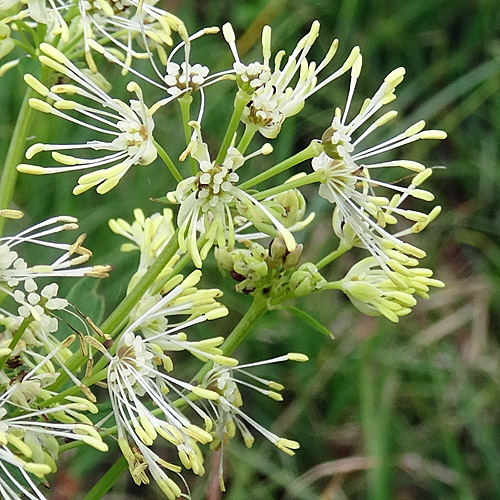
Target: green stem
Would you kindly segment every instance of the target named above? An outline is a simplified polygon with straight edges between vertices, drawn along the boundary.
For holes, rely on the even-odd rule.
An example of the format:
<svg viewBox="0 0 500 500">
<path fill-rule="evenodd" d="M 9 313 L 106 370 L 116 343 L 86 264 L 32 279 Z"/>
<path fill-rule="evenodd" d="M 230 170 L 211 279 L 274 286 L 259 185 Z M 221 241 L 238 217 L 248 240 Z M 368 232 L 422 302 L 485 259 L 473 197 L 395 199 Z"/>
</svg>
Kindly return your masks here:
<svg viewBox="0 0 500 500">
<path fill-rule="evenodd" d="M 191 93 L 185 93 L 183 96 L 177 99 L 179 103 L 181 111 L 183 127 L 185 138 L 187 148 L 191 141 L 192 130 L 188 123 L 191 121 L 190 108 L 193 99 Z M 197 166 L 195 160 L 189 154 L 189 160 L 191 168 L 192 175 L 197 175 Z"/>
<path fill-rule="evenodd" d="M 36 94 L 30 87 L 26 91 L 16 123 L 10 142 L 5 160 L 0 183 L 0 209 L 8 208 L 12 199 L 16 183 L 17 175 L 16 167 L 20 163 L 26 148 L 26 138 L 33 119 L 33 111 L 29 104 L 29 99 Z M 0 216 L 0 236 L 3 234 L 5 219 Z"/>
<path fill-rule="evenodd" d="M 19 341 L 29 325 L 32 321 L 34 319 L 30 316 L 23 320 L 17 331 L 15 335 L 12 339 L 8 347 L 8 348 L 13 350 Z M 0 360 L 0 371 L 2 370 L 6 362 L 10 355 L 4 355 Z"/>
<path fill-rule="evenodd" d="M 254 186 L 288 169 L 300 163 L 317 156 L 321 150 L 318 141 L 312 141 L 306 148 L 298 153 L 274 166 L 264 172 L 241 184 L 239 187 L 244 190 Z"/>
<path fill-rule="evenodd" d="M 284 183 L 274 187 L 258 193 L 253 196 L 256 200 L 262 200 L 268 197 L 276 195 L 286 191 L 313 183 L 320 182 L 320 173 L 316 172 L 312 173 L 289 182 Z"/>
<path fill-rule="evenodd" d="M 347 245 L 341 243 L 336 250 L 333 251 L 320 260 L 316 265 L 316 268 L 319 270 L 327 265 L 342 255 L 346 252 L 351 248 Z"/>
<path fill-rule="evenodd" d="M 115 463 L 101 478 L 97 483 L 84 498 L 83 500 L 99 500 L 104 496 L 106 492 L 110 490 L 121 475 L 127 468 L 128 464 L 125 458 L 122 456 Z"/>
<path fill-rule="evenodd" d="M 179 172 L 174 163 L 168 154 L 162 146 L 154 139 L 154 144 L 157 149 L 159 155 L 165 164 L 176 181 L 179 182 L 183 179 L 182 175 Z"/>
<path fill-rule="evenodd" d="M 255 295 L 252 303 L 250 307 L 224 342 L 221 347 L 225 356 L 230 356 L 246 337 L 257 320 L 268 310 L 267 299 L 261 295 Z M 212 367 L 213 363 L 209 361 L 203 366 L 195 376 L 193 380 L 199 383 L 210 369 Z"/>
<path fill-rule="evenodd" d="M 246 124 L 244 133 L 237 147 L 237 148 L 242 155 L 244 154 L 248 146 L 253 138 L 255 134 L 258 129 L 255 126 Z"/>
<path fill-rule="evenodd" d="M 240 91 L 236 94 L 234 105 L 234 109 L 231 117 L 230 122 L 224 137 L 221 147 L 215 160 L 216 164 L 222 164 L 226 156 L 227 151 L 232 141 L 237 128 L 240 121 L 241 116 L 247 103 L 248 103 L 251 97 L 247 94 Z"/>
<path fill-rule="evenodd" d="M 37 54 L 36 52 L 31 45 L 26 44 L 19 40 L 13 39 L 14 44 L 18 47 L 25 51 L 26 53 L 30 54 L 31 57 L 35 59 L 37 58 Z"/>
<path fill-rule="evenodd" d="M 175 254 L 179 247 L 177 235 L 177 230 L 176 230 L 165 247 L 142 277 L 140 281 L 122 301 L 109 317 L 105 320 L 101 326 L 101 330 L 106 334 L 113 335 L 114 331 L 123 321 L 131 310 L 135 306 Z"/>
</svg>

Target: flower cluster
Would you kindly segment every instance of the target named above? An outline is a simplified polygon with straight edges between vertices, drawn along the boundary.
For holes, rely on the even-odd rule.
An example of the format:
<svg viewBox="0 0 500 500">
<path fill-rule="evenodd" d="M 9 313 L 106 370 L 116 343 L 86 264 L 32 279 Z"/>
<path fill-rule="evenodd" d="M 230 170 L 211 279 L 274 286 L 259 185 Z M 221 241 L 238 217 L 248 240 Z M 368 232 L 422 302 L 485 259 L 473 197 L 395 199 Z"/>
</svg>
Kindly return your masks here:
<svg viewBox="0 0 500 500">
<path fill-rule="evenodd" d="M 14 236 L 0 238 L 0 290 L 8 300 L 0 308 L 0 489 L 2 498 L 19 499 L 25 495 L 29 498 L 44 498 L 37 485 L 48 474 L 56 470 L 56 462 L 61 441 L 79 441 L 104 452 L 108 448 L 86 413 L 97 414 L 97 407 L 88 399 L 95 399 L 91 391 L 67 368 L 66 363 L 72 354 L 70 347 L 77 337 L 73 334 L 61 341 L 55 334 L 59 329 L 59 314 L 78 317 L 67 300 L 58 296 L 58 284 L 51 283 L 40 288 L 37 282 L 40 278 L 108 276 L 110 266 L 84 266 L 92 254 L 83 245 L 85 235 L 79 236 L 73 244 L 55 242 L 46 238 L 60 232 L 77 229 L 76 219 L 69 217 L 54 217 L 21 231 Z M 55 251 L 60 255 L 53 262 L 31 265 L 17 253 L 19 244 L 30 244 Z M 50 389 L 64 373 L 76 388 L 85 394 L 87 398 L 72 396 L 61 397 L 58 392 Z M 22 215 L 14 211 L 3 210 L 2 216 L 15 217 Z"/>
<path fill-rule="evenodd" d="M 422 186 L 435 170 L 411 159 L 395 159 L 396 149 L 419 140 L 445 139 L 445 132 L 426 129 L 422 120 L 374 146 L 374 133 L 396 118 L 398 112 L 387 108 L 404 78 L 404 68 L 392 70 L 370 98 L 358 102 L 355 90 L 362 71 L 362 54 L 356 45 L 342 63 L 331 68 L 340 42 L 334 39 L 322 60 L 311 59 L 320 26 L 316 20 L 288 56 L 283 49 L 272 55 L 270 26 L 262 28 L 262 58 L 242 61 L 232 25 L 205 28 L 189 34 L 181 20 L 160 8 L 155 0 L 0 1 L 0 10 L 9 9 L 0 22 L 0 57 L 6 56 L 18 42 L 34 63 L 23 79 L 29 87 L 29 106 L 41 116 L 84 129 L 85 139 L 31 144 L 25 154 L 27 162 L 13 161 L 19 172 L 36 175 L 78 172 L 75 196 L 92 189 L 103 195 L 116 188 L 130 169 L 162 161 L 169 171 L 156 182 L 163 183 L 165 196 L 154 201 L 173 206 L 151 215 L 137 207 L 132 223 L 116 214 L 109 222 L 110 231 L 126 239 L 120 250 L 138 255 L 121 304 L 99 325 L 60 294 L 55 277 L 107 277 L 111 267 L 86 265 L 92 254 L 84 245 L 85 234 L 68 245 L 47 237 L 79 227 L 73 217 L 53 217 L 9 237 L 0 237 L 0 497 L 44 499 L 37 485 L 53 470 L 64 438 L 107 451 L 101 436 L 114 434 L 135 484 L 155 482 L 168 500 L 190 496 L 184 471 L 204 475 L 207 449 L 220 450 L 219 485 L 224 490 L 224 449 L 238 431 L 249 448 L 257 431 L 286 454 L 293 455 L 300 443 L 280 437 L 262 426 L 244 411 L 242 388 L 248 388 L 281 402 L 282 384 L 251 373 L 255 367 L 287 361 L 307 361 L 306 355 L 292 353 L 260 362 L 241 364 L 232 354 L 257 317 L 289 300 L 328 290 L 342 291 L 361 312 L 397 321 L 416 305 L 416 297 L 428 298 L 429 288 L 443 286 L 421 262 L 426 252 L 406 237 L 420 233 L 439 215 L 441 208 L 420 209 L 422 202 L 432 202 L 435 196 Z M 290 157 L 273 159 L 282 150 L 262 141 L 278 139 L 287 119 L 301 112 L 312 95 L 335 81 L 349 80 L 345 106 L 336 108 L 310 145 Z M 220 301 L 222 290 L 200 286 L 207 260 L 213 255 L 222 274 L 236 281 L 235 291 L 254 296 L 253 307 L 228 337 L 207 335 L 206 321 L 218 320 L 222 330 L 228 310 Z M 332 232 L 339 241 L 323 258 L 315 262 L 316 244 L 300 235 L 316 216 L 307 210 L 311 207 L 331 206 Z M 235 63 L 217 73 L 193 59 L 193 46 L 206 39 L 230 49 Z M 218 106 L 218 119 L 229 123 L 222 137 L 216 137 L 207 121 L 211 92 L 207 88 L 224 81 L 234 95 L 233 105 Z M 328 281 L 322 269 L 356 246 L 368 252 L 341 280 Z M 185 143 L 173 148 L 162 114 L 178 104 Z M 109 64 L 126 79 L 122 87 L 134 95 L 130 100 L 120 100 L 105 76 Z M 35 266 L 17 252 L 20 244 L 42 247 L 44 257 Z M 106 387 L 109 401 L 99 416 L 92 384 Z M 8 208 L 10 200 L 0 200 L 0 217 L 19 218 L 20 212 Z M 12 60 L 0 68 L 0 75 L 18 62 Z M 175 33 L 182 39 L 170 51 Z M 189 373 L 190 363 L 202 364 Z"/>
</svg>

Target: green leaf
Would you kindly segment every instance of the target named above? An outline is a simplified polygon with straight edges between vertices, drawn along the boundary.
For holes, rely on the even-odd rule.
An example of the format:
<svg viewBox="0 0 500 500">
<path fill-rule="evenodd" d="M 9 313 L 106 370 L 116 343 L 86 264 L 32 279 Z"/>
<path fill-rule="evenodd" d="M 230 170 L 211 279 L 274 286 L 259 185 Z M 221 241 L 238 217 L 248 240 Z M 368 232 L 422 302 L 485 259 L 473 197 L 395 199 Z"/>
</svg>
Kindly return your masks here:
<svg viewBox="0 0 500 500">
<path fill-rule="evenodd" d="M 296 307 L 289 306 L 285 308 L 298 318 L 315 330 L 320 333 L 333 339 L 335 338 L 332 332 L 328 329 L 312 316 L 308 313 Z"/>
</svg>

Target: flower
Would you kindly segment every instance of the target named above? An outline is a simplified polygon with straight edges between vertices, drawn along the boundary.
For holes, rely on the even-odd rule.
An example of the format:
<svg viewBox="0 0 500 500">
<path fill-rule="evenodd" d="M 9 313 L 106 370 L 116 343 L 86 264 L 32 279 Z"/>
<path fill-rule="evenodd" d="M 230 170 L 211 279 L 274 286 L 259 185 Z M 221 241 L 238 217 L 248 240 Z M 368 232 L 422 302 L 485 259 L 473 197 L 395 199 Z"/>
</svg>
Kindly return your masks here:
<svg viewBox="0 0 500 500">
<path fill-rule="evenodd" d="M 115 233 L 129 239 L 133 243 L 126 243 L 121 246 L 121 251 L 128 252 L 138 250 L 140 251 L 140 260 L 138 272 L 143 272 L 148 269 L 167 244 L 174 233 L 173 218 L 173 212 L 169 209 L 164 209 L 162 213 L 156 213 L 149 217 L 145 217 L 143 212 L 139 207 L 133 211 L 135 219 L 131 225 L 123 219 L 109 219 L 109 228 Z"/>
<path fill-rule="evenodd" d="M 402 274 L 412 275 L 405 265 L 408 255 L 423 259 L 425 252 L 420 249 L 402 241 L 401 237 L 412 232 L 418 232 L 439 214 L 440 208 L 436 207 L 428 214 L 413 210 L 402 209 L 401 205 L 409 196 L 431 202 L 434 198 L 432 193 L 418 188 L 433 172 L 415 161 L 405 160 L 386 161 L 368 164 L 360 161 L 420 139 L 444 139 L 447 134 L 438 130 L 424 130 L 425 122 L 421 120 L 403 132 L 377 145 L 364 149 L 358 147 L 372 132 L 396 117 L 397 112 L 392 110 L 385 113 L 366 127 L 364 131 L 358 132 L 377 111 L 395 99 L 394 90 L 403 79 L 405 72 L 403 68 L 398 68 L 389 74 L 371 99 L 366 100 L 355 117 L 348 121 L 349 109 L 362 65 L 362 56 L 358 55 L 352 67 L 350 87 L 344 112 L 337 108 L 330 128 L 323 134 L 322 141 L 324 151 L 312 160 L 312 166 L 320 178 L 319 194 L 336 206 L 333 217 L 333 227 L 343 244 L 348 246 L 357 245 L 367 249 L 386 273 L 397 281 L 397 277 L 392 271 Z M 371 174 L 379 168 L 401 167 L 418 173 L 406 187 L 373 179 Z M 416 223 L 412 229 L 392 234 L 385 227 L 398 223 L 398 216 Z M 397 192 L 390 199 L 375 194 L 375 188 L 387 188 Z"/>
<path fill-rule="evenodd" d="M 97 67 L 90 50 L 92 42 L 99 41 L 100 44 L 112 44 L 112 50 L 122 58 L 125 68 L 130 67 L 133 59 L 144 59 L 149 57 L 152 50 L 156 50 L 162 58 L 166 58 L 164 46 L 173 45 L 172 31 L 176 31 L 184 40 L 188 37 L 186 29 L 182 21 L 171 13 L 165 11 L 157 6 L 158 0 L 144 2 L 137 0 L 59 0 L 58 2 L 41 0 L 28 0 L 24 2 L 10 0 L 3 6 L 4 10 L 18 4 L 26 4 L 19 12 L 2 20 L 5 25 L 9 23 L 30 18 L 37 23 L 48 26 L 45 41 L 52 42 L 56 36 L 64 43 L 70 45 L 73 50 L 84 50 L 86 61 L 93 73 L 97 73 Z M 142 48 L 138 51 L 134 43 L 137 38 Z"/>
<path fill-rule="evenodd" d="M 58 216 L 46 220 L 20 232 L 14 236 L 0 237 L 0 286 L 3 281 L 10 287 L 15 287 L 21 282 L 26 282 L 26 291 L 33 292 L 38 288 L 33 280 L 42 277 L 69 277 L 84 276 L 107 277 L 111 266 L 95 266 L 79 267 L 87 262 L 92 255 L 91 251 L 82 246 L 86 235 L 79 236 L 73 244 L 59 243 L 48 241 L 44 237 L 63 231 L 78 229 L 77 218 L 66 216 Z M 28 266 L 27 262 L 13 249 L 21 243 L 29 243 L 62 251 L 61 255 L 51 263 Z M 13 294 L 5 289 L 6 293 Z"/>
<path fill-rule="evenodd" d="M 136 94 L 137 100 L 131 100 L 130 105 L 112 98 L 59 51 L 53 47 L 44 43 L 39 47 L 45 55 L 40 56 L 40 62 L 73 80 L 75 84 L 54 85 L 50 90 L 30 74 L 25 75 L 25 82 L 43 96 L 55 101 L 53 105 L 38 99 L 31 99 L 30 104 L 34 109 L 54 115 L 110 137 L 109 142 L 102 140 L 95 140 L 82 144 L 34 144 L 26 151 L 26 158 L 30 159 L 41 151 L 52 151 L 52 158 L 65 166 L 59 167 L 44 167 L 25 164 L 18 165 L 17 169 L 21 172 L 39 175 L 99 168 L 80 177 L 72 193 L 79 194 L 95 186 L 98 193 L 103 194 L 114 188 L 129 169 L 135 165 L 147 165 L 156 159 L 157 153 L 153 137 L 154 123 L 144 102 L 142 91 L 136 83 L 130 82 L 126 89 Z M 90 158 L 81 158 L 60 153 L 59 151 L 73 150 L 88 149 L 94 151 L 109 151 L 107 155 Z M 77 95 L 88 99 L 93 106 L 62 98 L 59 94 Z M 90 118 L 95 123 L 89 123 L 66 112 L 69 110 L 79 114 L 86 119 Z"/>
<path fill-rule="evenodd" d="M 211 400 L 219 398 L 217 393 L 180 380 L 172 375 L 174 367 L 170 352 L 186 351 L 203 361 L 210 361 L 234 367 L 237 360 L 223 356 L 218 346 L 224 341 L 221 337 L 195 342 L 189 341 L 183 330 L 195 324 L 220 317 L 228 313 L 224 307 L 213 309 L 194 319 L 187 319 L 173 325 L 166 325 L 164 330 L 152 331 L 150 327 L 152 320 L 163 315 L 168 316 L 167 304 L 170 304 L 171 314 L 177 314 L 183 309 L 173 300 L 198 282 L 200 271 L 195 271 L 169 293 L 126 328 L 116 346 L 116 353 L 113 357 L 103 351 L 110 361 L 107 378 L 109 394 L 118 431 L 118 443 L 128 463 L 131 474 L 137 484 L 149 482 L 145 470 L 149 470 L 153 478 L 168 498 L 174 499 L 181 495 L 181 490 L 174 481 L 167 476 L 164 469 L 180 474 L 181 467 L 165 461 L 150 448 L 159 436 L 175 446 L 182 466 L 199 475 L 204 474 L 203 457 L 199 445 L 211 442 L 212 438 L 208 431 L 196 425 L 173 404 L 166 394 L 171 393 L 192 408 L 202 419 L 205 426 L 210 429 L 212 424 L 207 414 L 189 399 L 189 394 Z M 154 413 L 150 408 L 151 404 L 158 408 Z M 139 329 L 146 338 L 135 334 Z"/>
<path fill-rule="evenodd" d="M 161 89 L 170 96 L 157 102 L 150 110 L 150 114 L 154 113 L 158 108 L 187 93 L 192 93 L 207 86 L 227 78 L 232 71 L 224 71 L 210 75 L 208 67 L 200 64 L 190 64 L 189 60 L 191 48 L 191 42 L 207 34 L 215 34 L 219 32 L 219 27 L 207 27 L 189 36 L 185 35 L 183 40 L 169 54 L 168 59 L 164 54 L 161 58 L 161 70 L 157 65 L 151 53 L 148 58 L 152 66 L 157 78 L 153 79 L 134 68 L 105 47 L 93 40 L 89 40 L 89 46 L 109 61 L 122 67 L 122 72 L 129 71 L 149 84 Z M 179 64 L 173 61 L 174 56 L 182 49 L 184 49 L 184 61 Z"/>
<path fill-rule="evenodd" d="M 55 471 L 59 445 L 57 438 L 80 441 L 104 453 L 108 448 L 88 417 L 83 412 L 97 413 L 98 409 L 94 404 L 83 398 L 68 395 L 63 403 L 38 410 L 39 404 L 55 394 L 43 388 L 43 382 L 46 371 L 51 369 L 51 360 L 68 347 L 76 338 L 72 335 L 59 344 L 45 356 L 38 355 L 36 365 L 23 373 L 23 377 L 14 377 L 5 384 L 0 395 L 0 493 L 2 498 L 18 500 L 25 497 L 38 500 L 45 498 L 39 490 L 31 475 L 43 480 L 45 475 Z M 15 416 L 7 417 L 12 410 L 16 410 Z"/>
<path fill-rule="evenodd" d="M 144 59 L 149 57 L 151 49 L 156 49 L 161 57 L 165 57 L 164 45 L 171 46 L 173 42 L 171 35 L 174 30 L 184 39 L 188 37 L 186 29 L 182 21 L 171 13 L 165 11 L 157 6 L 158 0 L 145 2 L 138 0 L 78 0 L 78 5 L 84 37 L 84 49 L 88 65 L 95 73 L 97 69 L 90 50 L 93 41 L 99 38 L 103 41 L 112 43 L 114 50 L 124 54 L 124 65 L 125 71 L 130 67 L 133 58 Z M 137 52 L 134 48 L 132 43 L 135 38 L 139 38 L 140 42 L 145 44 L 146 52 Z"/>
<path fill-rule="evenodd" d="M 240 60 L 236 46 L 234 32 L 230 23 L 226 23 L 222 28 L 225 39 L 229 45 L 235 60 L 234 67 L 239 88 L 249 96 L 249 102 L 244 111 L 241 119 L 245 124 L 256 128 L 265 138 L 275 138 L 279 133 L 285 119 L 300 112 L 309 96 L 350 69 L 359 52 L 359 47 L 354 47 L 343 66 L 317 85 L 317 77 L 333 58 L 338 48 L 338 40 L 334 40 L 323 60 L 318 64 L 314 62 L 309 63 L 306 58 L 319 33 L 319 21 L 313 21 L 310 30 L 298 43 L 282 69 L 281 64 L 286 53 L 282 50 L 275 55 L 274 69 L 270 68 L 271 48 L 271 29 L 268 25 L 263 28 L 262 35 L 262 47 L 263 61 L 244 65 Z M 297 80 L 294 85 L 292 82 L 297 75 Z"/>
<path fill-rule="evenodd" d="M 190 155 L 198 162 L 200 170 L 197 175 L 183 180 L 179 183 L 176 190 L 167 194 L 169 201 L 180 204 L 177 222 L 179 229 L 179 245 L 182 252 L 188 251 L 197 267 L 201 267 L 203 261 L 214 244 L 232 249 L 235 241 L 234 219 L 232 205 L 235 205 L 237 212 L 250 220 L 265 219 L 269 220 L 284 239 L 289 251 L 293 251 L 296 245 L 292 234 L 271 213 L 267 208 L 252 196 L 236 186 L 240 176 L 235 172 L 249 159 L 259 154 L 269 154 L 273 148 L 267 143 L 259 151 L 245 157 L 234 147 L 230 147 L 222 164 L 217 164 L 211 160 L 207 145 L 203 142 L 198 122 L 190 122 L 195 131 L 194 138 L 188 148 Z M 204 240 L 201 250 L 198 249 L 197 232 L 202 232 Z"/>
<path fill-rule="evenodd" d="M 349 298 L 355 307 L 365 314 L 373 316 L 383 315 L 391 321 L 398 322 L 400 317 L 410 313 L 412 307 L 416 305 L 416 300 L 413 295 L 418 295 L 424 298 L 429 298 L 428 293 L 430 286 L 439 287 L 444 287 L 444 283 L 431 277 L 433 273 L 430 269 L 412 267 L 410 276 L 397 272 L 399 286 L 389 279 L 373 257 L 368 257 L 355 264 L 341 281 L 327 284 L 326 288 L 337 288 L 343 291 Z M 407 265 L 417 265 L 418 261 L 413 258 L 412 262 L 406 262 Z"/>
<path fill-rule="evenodd" d="M 248 427 L 251 427 L 260 433 L 280 450 L 291 456 L 300 445 L 295 441 L 279 437 L 248 416 L 242 409 L 243 400 L 238 386 L 247 387 L 267 396 L 276 401 L 282 401 L 283 399 L 280 393 L 284 388 L 283 384 L 254 375 L 246 369 L 290 360 L 304 362 L 308 360 L 306 355 L 298 353 L 289 353 L 289 354 L 262 361 L 231 367 L 216 365 L 204 376 L 201 386 L 217 393 L 220 397 L 204 402 L 208 412 L 213 415 L 214 427 L 212 431 L 213 441 L 209 444 L 212 449 L 220 448 L 222 452 L 220 456 L 219 469 L 219 479 L 221 491 L 225 491 L 223 476 L 223 458 L 224 447 L 236 434 L 237 429 L 241 435 L 246 445 L 249 449 L 254 444 L 254 438 Z"/>
</svg>

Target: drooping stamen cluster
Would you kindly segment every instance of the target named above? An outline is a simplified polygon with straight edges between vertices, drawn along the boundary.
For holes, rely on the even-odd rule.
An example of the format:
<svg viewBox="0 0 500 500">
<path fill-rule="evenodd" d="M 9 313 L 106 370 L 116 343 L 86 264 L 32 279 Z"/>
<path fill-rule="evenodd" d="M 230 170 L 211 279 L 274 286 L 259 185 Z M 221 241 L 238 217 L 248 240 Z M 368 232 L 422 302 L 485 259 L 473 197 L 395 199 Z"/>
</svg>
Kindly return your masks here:
<svg viewBox="0 0 500 500">
<path fill-rule="evenodd" d="M 445 285 L 441 281 L 431 278 L 433 272 L 429 269 L 412 267 L 410 276 L 406 273 L 397 273 L 398 287 L 392 280 L 388 278 L 386 272 L 380 268 L 375 258 L 368 257 L 355 264 L 341 281 L 327 284 L 326 288 L 342 290 L 359 310 L 365 314 L 375 316 L 382 315 L 391 321 L 398 322 L 400 317 L 410 313 L 412 307 L 416 305 L 415 294 L 428 299 L 429 286 L 442 287 Z M 414 258 L 410 265 L 419 265 Z"/>
<path fill-rule="evenodd" d="M 279 134 L 282 124 L 286 118 L 294 115 L 301 111 L 307 98 L 321 88 L 349 70 L 359 52 L 359 48 L 355 47 L 341 68 L 336 71 L 317 85 L 318 75 L 332 60 L 337 50 L 339 40 L 334 40 L 328 52 L 320 63 L 309 62 L 306 58 L 319 33 L 319 21 L 314 21 L 308 34 L 301 39 L 283 67 L 281 65 L 286 53 L 282 50 L 276 54 L 274 62 L 274 70 L 270 68 L 271 50 L 271 30 L 270 26 L 265 26 L 262 32 L 262 44 L 263 62 L 254 62 L 248 65 L 241 64 L 236 46 L 234 32 L 229 22 L 223 26 L 223 34 L 231 49 L 235 61 L 234 68 L 238 85 L 243 92 L 250 96 L 250 100 L 243 113 L 241 120 L 246 124 L 257 129 L 264 137 L 274 138 Z"/>
<path fill-rule="evenodd" d="M 418 187 L 431 175 L 433 171 L 414 161 L 398 160 L 366 164 L 362 160 L 420 139 L 442 139 L 447 136 L 443 131 L 423 130 L 425 122 L 421 121 L 410 127 L 404 132 L 378 145 L 357 152 L 358 145 L 375 130 L 396 117 L 397 111 L 388 111 L 372 123 L 354 140 L 353 135 L 382 107 L 395 99 L 394 90 L 404 77 L 404 68 L 398 68 L 389 74 L 372 98 L 365 101 L 357 115 L 348 123 L 347 118 L 355 88 L 361 70 L 362 58 L 358 55 L 352 67 L 350 87 L 344 112 L 337 108 L 331 127 L 324 134 L 322 140 L 324 151 L 312 161 L 313 169 L 321 176 L 319 194 L 335 205 L 333 224 L 336 233 L 347 246 L 359 245 L 367 249 L 391 278 L 398 279 L 394 272 L 411 275 L 407 267 L 412 257 L 424 258 L 425 252 L 401 240 L 404 235 L 421 229 L 437 216 L 440 210 L 438 206 L 428 214 L 401 208 L 402 203 L 409 197 L 429 201 L 434 199 L 433 194 Z M 407 188 L 373 179 L 372 174 L 377 168 L 401 167 L 417 173 Z M 414 229 L 392 234 L 385 227 L 398 223 L 398 216 L 417 224 Z M 386 188 L 397 192 L 391 198 L 375 195 L 375 188 Z"/>
<path fill-rule="evenodd" d="M 97 69 L 90 50 L 93 40 L 100 40 L 113 43 L 113 50 L 123 54 L 125 69 L 129 68 L 133 59 L 145 59 L 149 58 L 151 50 L 157 50 L 161 58 L 165 58 L 164 45 L 169 46 L 173 44 L 172 31 L 177 31 L 182 38 L 187 38 L 187 31 L 182 21 L 172 14 L 156 6 L 157 0 L 152 2 L 143 2 L 136 0 L 78 0 L 78 6 L 81 18 L 84 40 L 85 57 L 90 68 L 96 73 Z M 134 47 L 134 39 L 146 44 L 146 51 L 137 51 Z"/>
<path fill-rule="evenodd" d="M 45 475 L 56 470 L 55 462 L 59 448 L 58 438 L 81 441 L 103 452 L 107 451 L 107 447 L 87 416 L 83 412 L 97 413 L 98 409 L 93 403 L 80 397 L 68 396 L 64 402 L 38 410 L 39 405 L 55 394 L 43 388 L 43 382 L 46 378 L 46 373 L 54 370 L 51 362 L 75 340 L 75 335 L 56 345 L 47 355 L 43 356 L 32 353 L 35 364 L 31 369 L 20 372 L 19 376 L 12 375 L 22 367 L 12 363 L 7 365 L 12 373 L 7 383 L 0 379 L 0 494 L 2 498 L 16 500 L 26 497 L 33 500 L 44 500 L 45 498 L 38 488 L 39 480 L 34 480 L 31 475 L 43 480 Z M 8 417 L 15 411 L 15 416 Z"/>
<path fill-rule="evenodd" d="M 137 100 L 131 100 L 130 105 L 112 98 L 59 51 L 48 44 L 43 44 L 39 47 L 45 55 L 40 56 L 40 61 L 45 65 L 71 79 L 75 84 L 62 84 L 53 86 L 50 90 L 31 75 L 25 75 L 25 81 L 42 96 L 55 101 L 53 105 L 38 99 L 30 99 L 30 105 L 35 109 L 59 117 L 110 137 L 109 142 L 102 140 L 95 140 L 82 144 L 33 144 L 25 154 L 28 160 L 41 151 L 51 151 L 53 159 L 65 166 L 59 167 L 44 167 L 22 164 L 17 167 L 19 171 L 37 175 L 92 169 L 98 169 L 80 177 L 72 193 L 79 194 L 95 186 L 98 193 L 103 194 L 114 188 L 129 169 L 135 165 L 148 165 L 157 158 L 157 152 L 152 134 L 154 123 L 144 102 L 141 89 L 132 81 L 126 88 L 137 95 Z M 109 154 L 90 158 L 82 158 L 61 153 L 59 151 L 75 150 L 85 149 L 97 152 L 108 150 Z M 59 94 L 77 95 L 89 100 L 93 106 L 72 100 L 63 99 Z M 67 112 L 75 112 L 83 118 L 76 117 Z M 88 118 L 94 123 L 87 123 Z"/>
<path fill-rule="evenodd" d="M 106 277 L 111 268 L 107 266 L 101 266 L 79 267 L 87 262 L 92 255 L 91 251 L 82 246 L 86 235 L 81 235 L 73 244 L 59 243 L 48 241 L 44 238 L 49 235 L 68 230 L 74 230 L 78 228 L 77 219 L 73 217 L 61 216 L 48 219 L 20 232 L 16 236 L 0 237 L 0 283 L 4 282 L 11 287 L 17 286 L 19 282 L 29 281 L 27 292 L 36 290 L 33 280 L 42 277 L 72 277 L 83 276 Z M 62 251 L 61 255 L 51 263 L 29 266 L 24 259 L 18 255 L 14 248 L 21 243 L 29 243 Z"/>
</svg>

